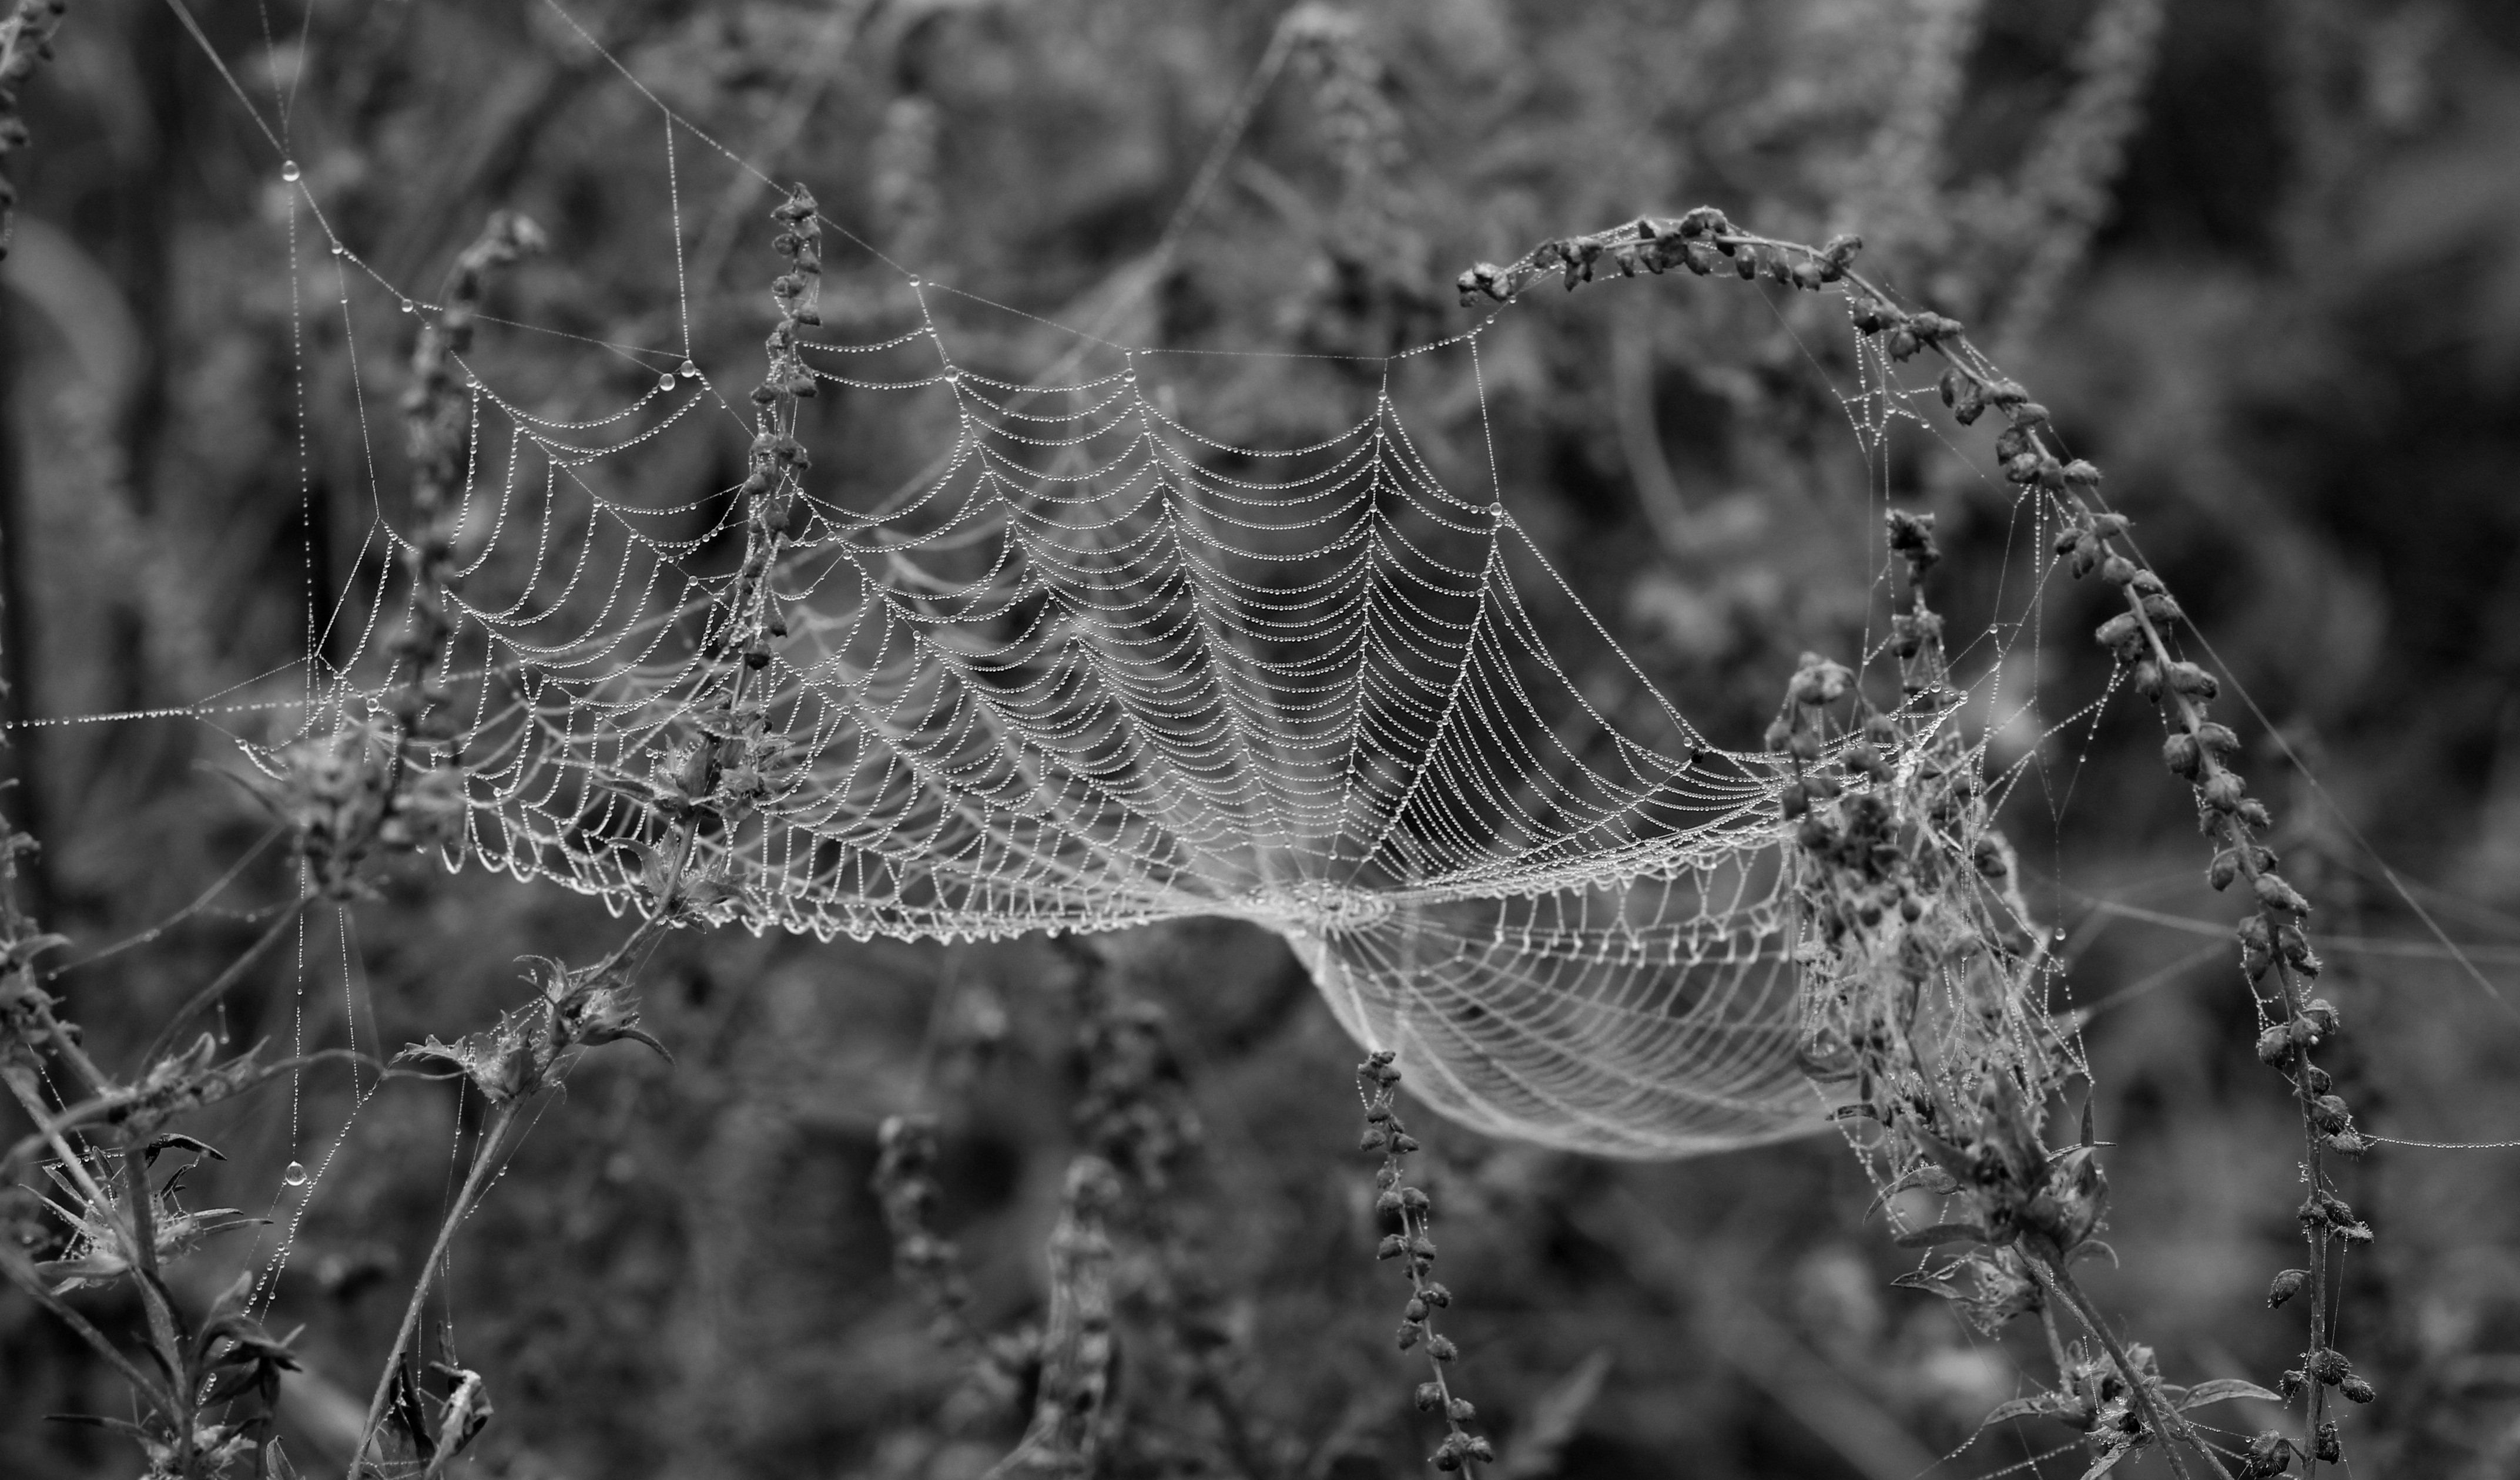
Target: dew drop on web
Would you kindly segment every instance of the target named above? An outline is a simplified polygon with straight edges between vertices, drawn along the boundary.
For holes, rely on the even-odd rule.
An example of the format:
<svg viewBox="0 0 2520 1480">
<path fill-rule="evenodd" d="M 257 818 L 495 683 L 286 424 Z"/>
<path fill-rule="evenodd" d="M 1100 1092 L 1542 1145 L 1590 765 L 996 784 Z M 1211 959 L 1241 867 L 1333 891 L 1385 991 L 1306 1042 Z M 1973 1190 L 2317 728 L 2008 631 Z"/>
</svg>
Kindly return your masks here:
<svg viewBox="0 0 2520 1480">
<path fill-rule="evenodd" d="M 292 1161 L 284 1172 L 284 1181 L 289 1187 L 295 1188 L 304 1186 L 308 1180 L 308 1171 L 301 1162 Z"/>
<path fill-rule="evenodd" d="M 698 369 L 693 361 L 687 359 L 679 365 L 678 374 L 685 379 L 697 379 L 699 373 Z"/>
<path fill-rule="evenodd" d="M 677 377 L 671 373 L 666 373 L 659 376 L 658 388 L 662 390 L 670 390 L 677 384 Z"/>
<path fill-rule="evenodd" d="M 300 179 L 300 169 L 298 164 L 292 159 L 283 161 L 281 176 L 285 182 L 295 183 Z"/>
<path fill-rule="evenodd" d="M 413 300 L 406 298 L 400 301 L 400 311 L 406 314 L 415 312 L 416 305 Z"/>
</svg>

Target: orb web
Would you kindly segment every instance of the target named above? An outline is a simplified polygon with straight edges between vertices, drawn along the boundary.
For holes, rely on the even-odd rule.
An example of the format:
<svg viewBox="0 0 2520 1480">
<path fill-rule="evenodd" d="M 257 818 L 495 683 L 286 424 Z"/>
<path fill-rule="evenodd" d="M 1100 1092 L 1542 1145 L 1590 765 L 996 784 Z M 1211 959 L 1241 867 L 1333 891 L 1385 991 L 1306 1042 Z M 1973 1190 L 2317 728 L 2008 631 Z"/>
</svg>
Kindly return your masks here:
<svg viewBox="0 0 2520 1480">
<path fill-rule="evenodd" d="M 548 880 L 640 910 L 686 767 L 717 738 L 754 726 L 779 741 L 739 820 L 701 830 L 705 920 L 832 936 L 964 940 L 1227 915 L 1282 934 L 1360 1043 L 1398 1050 L 1416 1090 L 1452 1117 L 1501 1135 L 1617 1155 L 1678 1155 L 1803 1134 L 1826 1124 L 1804 1051 L 1813 1028 L 1777 756 L 1717 746 L 1654 691 L 1518 523 L 1488 453 L 1427 447 L 1413 429 L 1468 401 L 1491 447 L 1478 330 L 1372 362 L 1344 429 L 1306 442 L 1240 444 L 1182 419 L 1159 352 L 1065 331 L 1047 374 L 1002 374 L 1000 347 L 1043 324 L 903 269 L 895 324 L 802 346 L 824 396 L 874 414 L 919 465 L 886 498 L 852 505 L 812 475 L 770 580 L 782 636 L 756 675 L 729 659 L 745 505 L 731 483 L 659 501 L 621 471 L 676 439 L 753 429 L 717 381 L 748 374 L 688 360 L 689 330 L 635 397 L 605 416 L 556 417 L 500 373 L 495 343 L 472 357 L 472 461 L 463 487 L 455 638 L 439 703 L 459 720 L 448 766 L 466 816 L 444 862 Z M 384 642 L 412 596 L 384 573 L 336 605 L 346 655 L 323 662 L 302 728 L 253 750 L 269 766 L 289 740 L 370 726 L 391 667 Z M 1859 455 L 1874 459 L 1905 395 L 1876 357 L 1846 403 Z M 830 442 L 809 449 L 828 463 L 861 451 Z"/>
</svg>

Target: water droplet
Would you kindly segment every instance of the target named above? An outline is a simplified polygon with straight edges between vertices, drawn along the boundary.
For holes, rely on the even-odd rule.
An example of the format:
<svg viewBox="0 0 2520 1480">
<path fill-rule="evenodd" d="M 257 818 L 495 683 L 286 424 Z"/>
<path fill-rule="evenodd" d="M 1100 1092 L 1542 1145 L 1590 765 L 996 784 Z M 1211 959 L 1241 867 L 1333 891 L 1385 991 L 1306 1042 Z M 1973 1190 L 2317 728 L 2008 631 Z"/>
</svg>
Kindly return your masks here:
<svg viewBox="0 0 2520 1480">
<path fill-rule="evenodd" d="M 415 312 L 416 305 L 413 300 L 405 298 L 400 301 L 400 311 L 406 314 Z"/>
<path fill-rule="evenodd" d="M 300 168 L 293 159 L 284 160 L 281 171 L 281 177 L 285 182 L 295 183 L 300 179 Z"/>
<path fill-rule="evenodd" d="M 681 363 L 678 372 L 683 379 L 697 379 L 699 374 L 698 368 L 693 361 L 687 359 Z"/>
<path fill-rule="evenodd" d="M 676 376 L 670 372 L 659 376 L 658 388 L 662 390 L 670 390 L 677 384 Z"/>
<path fill-rule="evenodd" d="M 1124 372 L 1123 381 L 1134 384 L 1138 378 L 1134 370 Z"/>
<path fill-rule="evenodd" d="M 284 1174 L 284 1180 L 287 1186 L 293 1188 L 304 1186 L 308 1180 L 308 1171 L 302 1163 L 293 1160 L 287 1167 Z"/>
<path fill-rule="evenodd" d="M 331 253 L 337 256 L 341 256 L 346 254 L 346 248 L 342 244 L 335 243 L 331 248 Z"/>
<path fill-rule="evenodd" d="M 922 281 L 918 275 L 914 274 L 908 277 L 907 283 L 911 289 L 916 290 L 922 286 Z"/>
</svg>

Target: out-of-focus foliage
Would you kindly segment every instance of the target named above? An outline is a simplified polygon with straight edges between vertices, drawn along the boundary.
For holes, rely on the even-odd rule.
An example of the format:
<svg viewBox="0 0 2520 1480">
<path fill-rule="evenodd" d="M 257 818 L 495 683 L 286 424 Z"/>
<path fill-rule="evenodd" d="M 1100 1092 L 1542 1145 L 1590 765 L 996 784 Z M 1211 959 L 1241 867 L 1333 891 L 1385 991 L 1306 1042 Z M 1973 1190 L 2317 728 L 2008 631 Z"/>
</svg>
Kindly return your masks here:
<svg viewBox="0 0 2520 1480">
<path fill-rule="evenodd" d="M 394 284 L 430 285 L 493 206 L 543 222 L 555 250 L 505 279 L 493 311 L 567 335 L 484 330 L 483 352 L 553 416 L 618 403 L 655 371 L 603 346 L 679 337 L 663 128 L 610 63 L 906 266 L 1055 323 L 1172 347 L 1369 356 L 1453 332 L 1452 274 L 1552 235 L 1709 201 L 1771 235 L 1866 234 L 1868 265 L 1994 343 L 2092 456 L 2219 657 L 2299 757 L 2282 851 L 2341 941 L 2426 939 L 2357 829 L 2454 936 L 2476 942 L 2481 983 L 2423 949 L 2330 948 L 2350 1036 L 2340 1079 L 2379 1134 L 2452 1141 L 2520 1137 L 2518 980 L 2520 754 L 2520 24 L 2494 4 L 1896 0 L 1266 5 L 1157 0 L 738 2 L 572 8 L 488 3 L 372 5 L 295 13 L 195 7 L 244 98 L 278 126 L 338 235 Z M 1079 964 L 1048 947 L 851 947 L 738 936 L 676 939 L 648 969 L 647 1024 L 678 1056 L 591 1059 L 458 1242 L 443 1323 L 499 1406 L 470 1463 L 508 1475 L 981 1474 L 1023 1427 L 1021 1328 L 1038 1322 L 1078 1099 Z M 370 517 L 400 515 L 406 479 L 391 423 L 413 322 L 341 284 L 229 81 L 161 6 L 80 0 L 25 104 L 18 244 L 5 268 L 10 717 L 79 715 L 293 693 L 307 613 L 380 569 Z M 1461 1378 L 1515 1475 L 1912 1475 L 2020 1387 L 2013 1354 L 1887 1282 L 1902 1267 L 1842 1146 L 1822 1142 L 1668 1167 L 1609 1166 L 1481 1142 L 1415 1117 L 1439 1209 Z M 1710 734 L 1748 744 L 1802 649 L 1854 655 L 1876 592 L 1878 507 L 1830 388 L 1849 385 L 1844 331 L 1739 286 L 1676 280 L 1518 306 L 1484 346 L 1484 388 L 1506 498 L 1665 690 Z M 2139 702 L 2080 714 L 2107 686 L 2084 591 L 2061 591 L 2009 658 L 2050 736 L 2007 824 L 2068 946 L 2118 1197 L 2100 1296 L 2181 1372 L 2266 1377 L 2298 1332 L 2259 1297 L 2293 1249 L 2291 1113 L 2250 1056 L 2251 1024 L 2195 838 Z M 1128 1363 L 1173 1324 L 1147 1271 L 1121 1264 L 1118 1474 L 1409 1474 L 1442 1430 L 1412 1407 L 1350 1096 L 1354 1054 L 1277 943 L 1222 923 L 1120 942 L 1111 983 L 1159 1007 L 1204 1135 L 1164 1200 L 1197 1268 L 1203 1359 L 1244 1432 Z M 101 1052 L 130 1051 L 288 884 L 219 729 L 251 713 L 15 731 L 13 807 L 47 842 L 34 907 L 88 949 L 164 920 L 244 859 L 236 886 L 152 942 L 59 982 Z M 449 1087 L 354 1086 L 337 1065 L 197 1131 L 228 1154 L 196 1188 L 295 1229 L 274 1326 L 307 1323 L 282 1420 L 306 1468 L 336 1463 L 443 1201 L 462 1113 Z M 2351 1439 L 2363 1473 L 2495 1476 L 2520 1462 L 2520 1174 L 2511 1154 L 2381 1149 L 2353 1177 L 2382 1242 L 2350 1268 L 2343 1321 L 2382 1396 Z M 521 997 L 519 956 L 590 957 L 624 928 L 575 898 L 414 869 L 379 904 L 322 919 L 227 1011 L 227 1035 L 381 1049 L 476 1027 Z M 130 1472 L 117 1439 L 41 1416 L 119 1411 L 116 1380 L 31 1305 L 0 1294 L 0 1471 L 33 1477 Z M 767 192 L 684 135 L 676 157 L 697 358 L 748 366 L 768 322 Z M 936 1334 L 893 1262 L 871 1179 L 885 1115 L 939 1117 L 940 1228 L 963 1246 L 973 1330 L 1008 1347 L 995 1367 Z M 1343 423 L 1369 371 L 1338 359 L 1181 358 L 1183 419 L 1238 443 L 1287 442 Z M 1890 494 L 1940 514 L 1958 631 L 2001 610 L 2010 506 L 1921 437 L 1892 462 Z M 821 489 L 865 502 L 921 436 L 838 396 L 811 429 Z M 826 317 L 872 333 L 912 311 L 899 276 L 833 248 Z M 1035 373 L 1074 340 L 975 312 L 971 363 Z M 734 440 L 614 472 L 695 496 L 741 476 Z M 2027 1420 L 1982 1436 L 1939 1473 L 1983 1474 L 2070 1436 Z M 1238 145 L 1201 186 L 1210 145 L 1265 58 L 1279 64 Z M 203 1305 L 250 1256 L 236 1234 L 189 1266 L 180 1294 Z M 1439 429 L 1476 467 L 1479 403 L 1464 395 Z M 300 1156 L 320 1174 L 302 1199 L 278 1175 Z"/>
</svg>

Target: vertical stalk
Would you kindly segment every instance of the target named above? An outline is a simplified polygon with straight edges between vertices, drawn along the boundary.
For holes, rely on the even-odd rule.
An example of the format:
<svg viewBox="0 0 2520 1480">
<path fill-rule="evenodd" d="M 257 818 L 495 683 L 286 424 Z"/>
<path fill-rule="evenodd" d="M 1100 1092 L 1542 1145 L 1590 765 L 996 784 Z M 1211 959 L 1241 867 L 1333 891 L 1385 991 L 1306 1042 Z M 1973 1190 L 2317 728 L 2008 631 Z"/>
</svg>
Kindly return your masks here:
<svg viewBox="0 0 2520 1480">
<path fill-rule="evenodd" d="M 497 1167 L 506 1133 L 514 1120 L 520 1100 L 496 1105 L 481 1133 L 474 1160 L 454 1202 L 438 1230 L 405 1310 L 392 1346 L 382 1369 L 362 1429 L 345 1470 L 345 1480 L 359 1480 L 365 1457 L 382 1423 L 399 1370 L 418 1330 L 427 1300 L 457 1231 L 476 1203 Z"/>
</svg>

